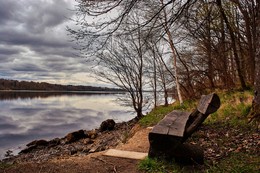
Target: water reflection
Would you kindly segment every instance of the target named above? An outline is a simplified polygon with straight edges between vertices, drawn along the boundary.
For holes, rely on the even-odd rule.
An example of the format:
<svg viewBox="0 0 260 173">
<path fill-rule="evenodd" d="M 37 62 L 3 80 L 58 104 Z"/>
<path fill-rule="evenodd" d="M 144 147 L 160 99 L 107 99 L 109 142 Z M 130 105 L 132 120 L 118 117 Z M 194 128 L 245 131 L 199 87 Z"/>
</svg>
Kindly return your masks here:
<svg viewBox="0 0 260 173">
<path fill-rule="evenodd" d="M 98 95 L 103 94 L 101 95 L 108 94 L 106 95 L 113 94 L 124 94 L 124 92 L 103 91 L 97 91 L 99 92 L 91 91 L 69 91 L 71 92 L 62 91 L 58 92 L 56 91 L 50 92 L 52 91 L 45 92 L 47 91 L 31 91 L 25 90 L 27 91 L 22 90 L 18 90 L 16 91 L 0 91 L 0 100 L 4 100 L 21 99 L 26 99 L 41 98 L 45 98 L 53 96 L 72 95 Z"/>
<path fill-rule="evenodd" d="M 48 93 L 40 92 L 42 93 L 4 92 L 0 92 L 0 110 L 1 108 L 0 117 L 0 157 L 2 157 L 6 150 L 9 149 L 20 146 L 36 139 L 49 139 L 57 137 L 62 137 L 72 131 L 83 129 L 92 129 L 98 127 L 101 122 L 106 119 L 112 118 L 119 122 L 122 121 L 126 121 L 136 116 L 131 112 L 131 109 L 120 105 L 115 100 L 119 94 L 107 94 L 65 93 Z"/>
</svg>

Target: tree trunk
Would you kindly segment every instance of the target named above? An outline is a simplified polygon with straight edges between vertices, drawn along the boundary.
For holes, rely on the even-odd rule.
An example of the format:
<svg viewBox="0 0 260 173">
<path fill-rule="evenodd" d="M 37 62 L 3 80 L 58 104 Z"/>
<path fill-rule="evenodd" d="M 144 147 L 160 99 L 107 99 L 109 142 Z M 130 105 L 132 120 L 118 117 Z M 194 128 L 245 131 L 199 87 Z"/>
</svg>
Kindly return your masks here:
<svg viewBox="0 0 260 173">
<path fill-rule="evenodd" d="M 255 66 L 255 82 L 254 84 L 255 94 L 252 105 L 253 109 L 253 114 L 255 118 L 259 118 L 260 116 L 260 2 L 258 1 L 256 1 L 256 30 L 257 32 L 256 41 Z"/>
<path fill-rule="evenodd" d="M 163 9 L 164 11 L 164 21 L 165 19 L 164 28 L 165 29 L 168 39 L 170 40 L 168 40 L 170 45 L 171 51 L 173 58 L 174 71 L 175 75 L 176 87 L 177 92 L 179 101 L 181 105 L 183 102 L 183 101 L 180 88 L 179 79 L 178 71 L 177 66 L 177 56 L 175 52 L 175 49 L 171 34 L 169 29 L 167 25 L 167 15 L 165 9 Z M 163 0 L 161 0 L 162 5 L 164 5 Z"/>
<path fill-rule="evenodd" d="M 236 44 L 236 39 L 227 17 L 224 10 L 222 6 L 221 0 L 216 0 L 218 6 L 221 14 L 227 26 L 231 39 L 231 44 L 233 51 L 235 62 L 237 67 L 237 71 L 239 79 L 241 86 L 241 87 L 244 91 L 247 87 L 246 88 L 246 83 L 244 77 L 242 73 L 241 67 L 241 63 L 238 55 Z"/>
</svg>

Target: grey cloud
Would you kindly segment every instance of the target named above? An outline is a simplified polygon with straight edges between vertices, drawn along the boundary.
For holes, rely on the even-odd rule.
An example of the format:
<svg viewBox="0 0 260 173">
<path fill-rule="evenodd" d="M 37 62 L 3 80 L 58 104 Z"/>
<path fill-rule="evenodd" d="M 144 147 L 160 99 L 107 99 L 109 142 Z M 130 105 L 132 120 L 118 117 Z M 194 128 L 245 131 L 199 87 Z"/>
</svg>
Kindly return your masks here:
<svg viewBox="0 0 260 173">
<path fill-rule="evenodd" d="M 39 65 L 30 63 L 23 63 L 18 65 L 17 65 L 13 67 L 12 66 L 12 70 L 20 72 L 28 72 L 26 71 L 33 72 L 39 72 L 46 71 L 46 70 L 41 68 Z"/>
<path fill-rule="evenodd" d="M 21 49 L 6 47 L 1 47 L 1 44 L 0 46 L 0 55 L 6 55 L 10 56 L 11 55 L 20 53 Z"/>
<path fill-rule="evenodd" d="M 38 35 L 40 34 L 34 34 L 30 33 L 27 31 L 21 31 L 17 30 L 14 28 L 11 28 L 7 29 L 0 29 L 1 38 L 0 43 L 8 45 L 21 45 L 28 46 L 37 50 L 36 48 L 40 46 L 44 46 L 43 48 L 49 47 L 51 48 L 55 48 L 55 47 L 59 48 L 71 46 L 68 41 L 64 40 L 62 37 L 55 40 L 54 39 L 55 37 L 50 34 L 47 33 L 46 35 L 44 34 Z"/>
<path fill-rule="evenodd" d="M 73 14 L 68 11 L 69 7 L 70 8 L 68 3 L 62 0 L 57 1 L 57 0 L 48 1 L 46 0 L 19 0 L 21 1 L 13 0 L 0 0 L 0 11 L 1 17 L 0 22 L 9 25 L 20 24 L 23 30 L 29 31 L 33 33 L 40 33 L 45 32 L 48 27 L 53 27 L 58 25 L 66 21 L 66 18 Z"/>
<path fill-rule="evenodd" d="M 0 78 L 4 78 L 20 80 L 33 80 L 50 82 L 57 81 L 65 81 L 71 84 L 82 84 L 82 80 L 73 78 L 74 79 L 69 78 L 76 73 L 87 73 L 86 64 L 83 59 L 78 57 L 78 51 L 73 48 L 77 45 L 74 43 L 69 41 L 70 39 L 66 30 L 67 25 L 72 25 L 72 22 L 67 19 L 71 17 L 76 13 L 68 9 L 73 9 L 73 5 L 76 1 L 64 0 L 0 0 L 0 72 Z M 76 81 L 81 83 L 72 83 Z"/>
<path fill-rule="evenodd" d="M 2 24 L 6 24 L 6 22 L 8 22 L 13 16 L 14 12 L 15 12 L 17 7 L 17 3 L 14 2 L 16 1 L 6 0 L 1 0 L 0 3 L 0 25 Z"/>
</svg>

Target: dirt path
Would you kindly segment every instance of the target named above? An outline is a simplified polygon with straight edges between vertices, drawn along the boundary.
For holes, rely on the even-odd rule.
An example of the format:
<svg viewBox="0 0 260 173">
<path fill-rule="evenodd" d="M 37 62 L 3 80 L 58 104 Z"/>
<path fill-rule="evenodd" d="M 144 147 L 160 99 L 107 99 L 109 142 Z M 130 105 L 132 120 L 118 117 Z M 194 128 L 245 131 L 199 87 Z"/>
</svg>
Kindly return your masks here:
<svg viewBox="0 0 260 173">
<path fill-rule="evenodd" d="M 53 159 L 49 161 L 36 163 L 32 162 L 20 164 L 1 170 L 0 172 L 7 173 L 68 173 L 127 173 L 140 173 L 137 168 L 139 161 L 137 160 L 119 158 L 106 156 L 103 156 L 104 151 L 87 155 L 76 156 L 72 156 L 67 158 L 61 159 Z M 148 137 L 149 129 L 142 128 L 137 124 L 131 131 L 129 135 L 132 136 L 125 144 L 120 144 L 115 148 L 123 150 L 142 152 L 147 152 L 149 147 Z"/>
</svg>

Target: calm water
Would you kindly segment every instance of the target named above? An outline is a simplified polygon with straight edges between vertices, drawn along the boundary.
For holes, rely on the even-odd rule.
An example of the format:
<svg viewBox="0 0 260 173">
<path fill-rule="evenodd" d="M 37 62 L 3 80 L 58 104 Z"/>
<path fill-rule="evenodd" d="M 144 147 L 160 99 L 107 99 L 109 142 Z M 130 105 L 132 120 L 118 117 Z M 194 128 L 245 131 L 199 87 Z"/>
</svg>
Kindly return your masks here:
<svg viewBox="0 0 260 173">
<path fill-rule="evenodd" d="M 15 151 L 14 153 L 20 150 L 24 145 L 33 140 L 40 139 L 46 139 L 46 140 L 57 137 L 62 137 L 70 132 L 81 129 L 86 129 L 88 130 L 99 127 L 100 123 L 108 118 L 112 118 L 117 122 L 126 121 L 132 119 L 135 115 L 130 108 L 124 107 L 115 101 L 119 94 L 102 94 L 70 93 L 29 92 L 0 92 L 0 160 L 8 149 Z M 122 93 L 120 96 L 124 96 Z"/>
</svg>

